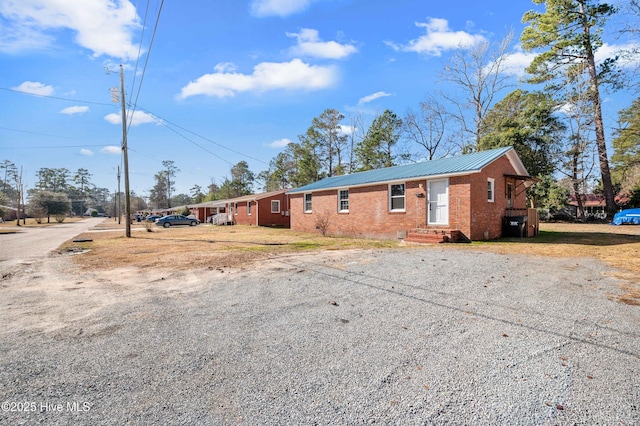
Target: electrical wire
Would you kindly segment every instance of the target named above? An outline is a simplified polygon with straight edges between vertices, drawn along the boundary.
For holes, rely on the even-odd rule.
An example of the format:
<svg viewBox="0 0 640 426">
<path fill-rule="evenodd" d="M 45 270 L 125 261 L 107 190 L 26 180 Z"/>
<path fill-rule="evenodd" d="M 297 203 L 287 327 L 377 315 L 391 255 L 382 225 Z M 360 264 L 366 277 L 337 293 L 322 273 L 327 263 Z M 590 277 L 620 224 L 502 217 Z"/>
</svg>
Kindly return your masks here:
<svg viewBox="0 0 640 426">
<path fill-rule="evenodd" d="M 221 148 L 241 156 L 264 164 L 268 164 L 268 162 L 264 161 L 228 147 L 170 121 L 151 112 L 145 109 L 140 110 L 149 114 L 155 121 L 207 152 L 226 163 L 233 165 L 233 163 L 210 151 L 186 137 L 182 135 L 174 129 L 170 128 L 167 123 L 181 130 L 193 135 Z M 5 88 L 0 88 L 0 90 L 4 90 L 12 92 L 24 94 L 37 97 L 47 98 L 89 104 L 101 105 L 113 107 L 113 103 L 104 103 L 89 101 L 66 98 L 43 95 L 39 95 L 28 92 Z M 63 136 L 50 135 L 7 128 L 0 127 L 0 129 L 23 132 L 55 137 L 68 138 Z M 94 145 L 85 145 L 89 147 Z"/>
<path fill-rule="evenodd" d="M 52 148 L 59 149 L 74 148 L 97 147 L 105 147 L 105 144 L 97 144 L 95 145 L 73 145 L 51 146 L 32 146 L 28 147 L 18 146 L 19 147 L 14 146 L 4 147 L 3 145 L 0 149 L 20 150 L 37 149 L 54 149 Z"/>
<path fill-rule="evenodd" d="M 147 0 L 147 5 L 145 10 L 145 14 L 143 19 L 142 30 L 140 37 L 140 40 L 136 62 L 134 69 L 133 76 L 133 80 L 131 86 L 130 93 L 133 93 L 135 85 L 138 68 L 139 62 L 141 55 L 144 36 L 145 31 L 147 24 L 147 19 L 150 2 L 150 0 Z M 137 4 L 136 9 L 137 11 Z"/>
<path fill-rule="evenodd" d="M 152 114 L 149 115 L 157 122 L 162 125 L 169 130 L 175 133 L 179 136 L 183 138 L 206 152 L 207 152 L 220 160 L 232 166 L 235 164 L 223 158 L 217 154 L 205 148 L 201 145 L 192 140 L 179 132 L 163 123 L 159 117 L 156 117 Z"/>
<path fill-rule="evenodd" d="M 0 87 L 0 90 L 8 91 L 37 97 L 68 101 L 87 104 L 112 106 L 114 105 L 110 103 L 106 103 L 89 101 L 72 99 L 46 95 L 36 94 L 29 92 L 22 91 L 14 89 Z"/>
<path fill-rule="evenodd" d="M 147 110 L 144 111 L 146 112 L 162 125 L 177 133 L 176 131 L 167 126 L 166 126 L 165 122 L 170 124 L 175 127 L 202 139 L 212 144 L 246 158 L 265 164 L 269 164 L 269 163 L 259 159 L 250 156 L 218 143 L 204 136 L 198 134 L 183 127 L 153 113 Z"/>
<path fill-rule="evenodd" d="M 0 129 L 18 132 L 37 135 L 44 136 L 54 137 L 56 138 L 69 139 L 73 140 L 74 138 L 66 136 L 54 135 L 48 134 L 29 131 L 17 129 L 8 128 L 0 126 Z"/>
<path fill-rule="evenodd" d="M 133 116 L 137 108 L 137 104 L 147 67 L 154 41 L 158 26 L 161 13 L 163 8 L 164 0 L 162 0 L 159 7 L 153 32 L 151 38 L 148 51 L 146 55 L 144 66 L 141 74 L 140 81 L 135 99 L 133 103 L 133 107 L 130 114 L 127 125 L 127 133 L 133 120 Z"/>
</svg>

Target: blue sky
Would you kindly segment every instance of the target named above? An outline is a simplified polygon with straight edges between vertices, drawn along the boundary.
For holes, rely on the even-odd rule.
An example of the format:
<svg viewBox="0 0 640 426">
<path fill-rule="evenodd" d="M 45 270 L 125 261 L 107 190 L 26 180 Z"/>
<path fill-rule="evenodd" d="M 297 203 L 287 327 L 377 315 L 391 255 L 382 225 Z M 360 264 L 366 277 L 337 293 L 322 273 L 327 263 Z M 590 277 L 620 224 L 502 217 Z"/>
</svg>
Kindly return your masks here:
<svg viewBox="0 0 640 426">
<path fill-rule="evenodd" d="M 177 191 L 187 193 L 194 183 L 205 187 L 213 180 L 221 184 L 232 165 L 244 159 L 255 173 L 262 171 L 287 141 L 295 141 L 326 108 L 336 108 L 348 118 L 359 113 L 367 123 L 387 108 L 403 118 L 409 108 L 416 109 L 427 94 L 446 88 L 439 75 L 453 53 L 482 41 L 499 42 L 511 29 L 516 34 L 508 60 L 515 85 L 532 56 L 518 49 L 522 15 L 535 5 L 528 0 L 504 0 L 431 2 L 423 0 L 221 0 L 160 1 L 122 0 L 0 0 L 0 160 L 8 159 L 23 167 L 27 188 L 33 188 L 36 171 L 43 167 L 90 170 L 95 185 L 116 190 L 116 169 L 122 162 L 118 147 L 121 141 L 120 106 L 111 102 L 110 87 L 119 87 L 119 63 L 124 65 L 127 97 L 138 100 L 128 138 L 131 189 L 144 196 L 153 185 L 153 175 L 162 169 L 162 160 L 173 160 L 180 171 L 176 178 Z M 619 108 L 626 106 L 622 100 L 604 107 L 608 126 L 613 126 Z M 612 38 L 606 48 L 611 49 L 624 41 Z M 150 46 L 158 14 L 157 32 Z"/>
</svg>

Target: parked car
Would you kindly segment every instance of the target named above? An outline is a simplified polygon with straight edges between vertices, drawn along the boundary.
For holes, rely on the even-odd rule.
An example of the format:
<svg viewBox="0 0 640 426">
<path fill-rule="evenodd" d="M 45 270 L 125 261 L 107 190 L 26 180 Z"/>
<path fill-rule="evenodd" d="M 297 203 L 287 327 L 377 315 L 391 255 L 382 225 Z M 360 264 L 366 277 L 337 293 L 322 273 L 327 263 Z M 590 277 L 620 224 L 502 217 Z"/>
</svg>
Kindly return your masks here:
<svg viewBox="0 0 640 426">
<path fill-rule="evenodd" d="M 169 215 L 155 220 L 155 224 L 158 226 L 163 226 L 166 228 L 177 225 L 186 225 L 195 226 L 200 223 L 197 219 L 189 218 L 183 215 Z"/>
<path fill-rule="evenodd" d="M 148 215 L 146 218 L 146 220 L 150 222 L 155 222 L 157 218 L 158 219 L 162 218 L 164 216 L 158 215 Z"/>
</svg>

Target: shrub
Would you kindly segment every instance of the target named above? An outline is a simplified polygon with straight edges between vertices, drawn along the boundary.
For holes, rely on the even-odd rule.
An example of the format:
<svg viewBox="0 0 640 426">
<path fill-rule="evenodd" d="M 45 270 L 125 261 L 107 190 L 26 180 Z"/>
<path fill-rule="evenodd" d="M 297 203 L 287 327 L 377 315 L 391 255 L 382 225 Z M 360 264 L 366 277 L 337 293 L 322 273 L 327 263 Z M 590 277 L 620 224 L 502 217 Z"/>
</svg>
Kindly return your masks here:
<svg viewBox="0 0 640 426">
<path fill-rule="evenodd" d="M 316 229 L 320 231 L 320 232 L 323 237 L 326 236 L 329 230 L 329 216 L 328 212 L 324 212 L 324 213 L 318 215 L 316 219 Z"/>
<path fill-rule="evenodd" d="M 66 215 L 64 214 L 57 214 L 55 217 L 56 222 L 59 223 L 63 223 L 66 217 Z"/>
<path fill-rule="evenodd" d="M 143 225 L 147 231 L 148 232 L 154 232 L 154 223 L 150 221 L 144 220 L 143 221 Z"/>
</svg>

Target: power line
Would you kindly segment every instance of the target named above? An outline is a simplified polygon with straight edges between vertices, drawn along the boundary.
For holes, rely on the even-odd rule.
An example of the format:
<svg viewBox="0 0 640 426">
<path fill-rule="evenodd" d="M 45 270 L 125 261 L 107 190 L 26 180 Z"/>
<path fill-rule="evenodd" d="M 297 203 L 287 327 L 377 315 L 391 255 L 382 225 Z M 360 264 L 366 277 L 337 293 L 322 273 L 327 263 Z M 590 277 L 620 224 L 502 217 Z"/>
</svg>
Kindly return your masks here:
<svg viewBox="0 0 640 426">
<path fill-rule="evenodd" d="M 153 113 L 146 111 L 155 119 L 159 119 L 158 122 L 173 131 L 179 134 L 179 133 L 167 126 L 164 122 L 168 123 L 182 130 L 202 139 L 219 147 L 227 150 L 234 153 L 252 160 L 265 164 L 269 164 L 269 163 L 259 159 L 250 156 L 244 153 L 240 152 L 216 142 L 204 136 L 198 134 L 183 127 Z"/>
<path fill-rule="evenodd" d="M 59 97 L 46 95 L 36 94 L 30 92 L 22 91 L 14 89 L 0 87 L 0 91 L 1 90 L 18 93 L 32 96 L 37 97 L 61 100 L 79 103 L 98 105 L 109 106 L 113 104 L 90 101 L 81 100 Z"/>
<path fill-rule="evenodd" d="M 161 119 L 157 118 L 152 114 L 150 114 L 152 118 L 169 130 L 175 133 L 179 136 L 183 138 L 201 149 L 209 153 L 215 157 L 223 161 L 232 166 L 235 165 L 234 164 L 215 153 L 205 148 L 199 144 L 172 128 L 163 123 Z"/>
<path fill-rule="evenodd" d="M 55 135 L 48 134 L 35 132 L 17 129 L 8 128 L 0 126 L 0 129 L 18 132 L 43 136 L 56 137 L 56 138 L 69 139 L 73 139 L 75 138 L 65 136 Z"/>
<path fill-rule="evenodd" d="M 55 149 L 75 148 L 96 147 L 105 147 L 105 145 L 103 144 L 99 144 L 95 145 L 74 145 L 52 146 L 42 146 L 26 147 L 22 146 L 16 147 L 15 146 L 9 147 L 0 147 L 0 149 L 9 149 L 13 150 L 24 149 Z"/>
<path fill-rule="evenodd" d="M 127 130 L 133 120 L 133 116 L 137 107 L 137 103 L 146 71 L 150 55 L 157 30 L 162 9 L 165 0 L 162 0 L 158 10 L 157 16 L 149 46 L 149 49 L 146 55 L 145 62 L 138 87 L 138 90 L 136 94 L 135 100 L 133 103 L 133 108 L 130 114 Z"/>
<path fill-rule="evenodd" d="M 134 69 L 133 76 L 130 93 L 133 93 L 135 85 L 139 61 L 141 56 L 143 40 L 147 22 L 148 10 L 149 10 L 150 0 L 147 0 L 147 4 L 143 21 L 142 30 L 140 37 L 140 44 L 139 42 L 138 52 Z M 138 7 L 136 4 L 136 11 Z"/>
</svg>

